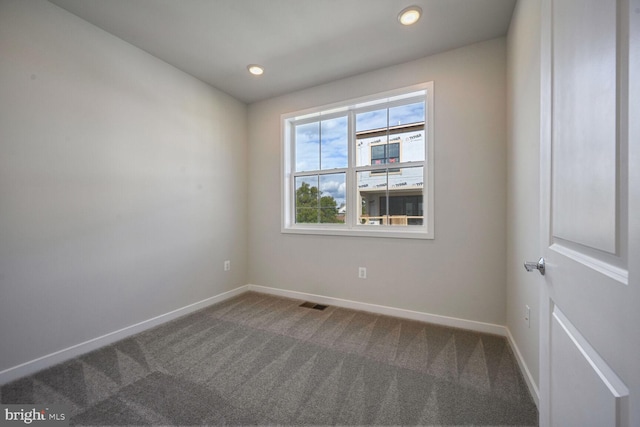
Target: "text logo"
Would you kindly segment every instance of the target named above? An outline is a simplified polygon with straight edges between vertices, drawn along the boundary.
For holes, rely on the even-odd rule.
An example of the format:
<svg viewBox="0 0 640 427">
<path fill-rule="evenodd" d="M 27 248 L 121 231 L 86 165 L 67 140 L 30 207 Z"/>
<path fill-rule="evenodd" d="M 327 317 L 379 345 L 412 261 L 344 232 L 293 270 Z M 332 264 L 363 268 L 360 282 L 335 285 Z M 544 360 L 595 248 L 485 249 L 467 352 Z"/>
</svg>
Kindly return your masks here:
<svg viewBox="0 0 640 427">
<path fill-rule="evenodd" d="M 23 405 L 15 404 L 10 405 L 0 405 L 0 426 L 34 425 L 40 427 L 54 426 L 55 427 L 69 426 L 68 409 L 63 405 L 33 405 L 27 404 Z"/>
</svg>

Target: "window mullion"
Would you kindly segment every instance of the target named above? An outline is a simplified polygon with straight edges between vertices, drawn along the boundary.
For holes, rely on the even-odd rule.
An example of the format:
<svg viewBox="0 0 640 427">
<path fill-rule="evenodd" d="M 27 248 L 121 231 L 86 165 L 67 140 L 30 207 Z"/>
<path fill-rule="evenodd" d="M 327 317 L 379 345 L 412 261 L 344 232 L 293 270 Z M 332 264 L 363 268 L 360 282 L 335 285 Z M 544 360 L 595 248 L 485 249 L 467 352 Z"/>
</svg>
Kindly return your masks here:
<svg viewBox="0 0 640 427">
<path fill-rule="evenodd" d="M 322 120 L 318 121 L 318 165 L 319 170 L 323 170 L 322 163 Z"/>
<path fill-rule="evenodd" d="M 318 120 L 318 167 L 321 172 L 322 169 L 322 120 Z M 320 224 L 321 222 L 321 194 L 320 177 L 320 173 L 317 176 L 317 187 L 318 191 L 317 200 L 317 223 Z"/>
<path fill-rule="evenodd" d="M 290 161 L 289 170 L 289 188 L 291 200 L 289 202 L 289 206 L 290 224 L 296 224 L 297 220 L 296 211 L 296 190 L 295 186 L 296 158 L 296 133 L 295 131 L 296 127 L 294 123 L 290 127 L 290 142 L 289 163 Z"/>
<path fill-rule="evenodd" d="M 389 130 L 390 122 L 389 124 L 390 116 L 390 108 L 387 103 L 386 110 L 386 130 L 385 153 L 385 157 L 384 162 L 387 166 L 385 177 L 386 181 L 385 202 L 385 219 L 383 224 L 387 225 L 391 225 L 390 215 L 389 196 L 389 171 L 388 167 L 389 159 Z"/>
<path fill-rule="evenodd" d="M 345 179 L 346 185 L 346 198 L 345 196 L 346 207 L 345 224 L 349 229 L 353 228 L 355 220 L 354 216 L 356 199 L 357 195 L 353 190 L 355 186 L 355 178 L 353 170 L 355 165 L 355 137 L 354 114 L 353 110 L 349 110 L 347 116 L 347 167 Z"/>
<path fill-rule="evenodd" d="M 317 177 L 317 223 L 320 224 L 321 222 L 321 197 L 320 178 L 321 174 L 318 174 Z"/>
</svg>

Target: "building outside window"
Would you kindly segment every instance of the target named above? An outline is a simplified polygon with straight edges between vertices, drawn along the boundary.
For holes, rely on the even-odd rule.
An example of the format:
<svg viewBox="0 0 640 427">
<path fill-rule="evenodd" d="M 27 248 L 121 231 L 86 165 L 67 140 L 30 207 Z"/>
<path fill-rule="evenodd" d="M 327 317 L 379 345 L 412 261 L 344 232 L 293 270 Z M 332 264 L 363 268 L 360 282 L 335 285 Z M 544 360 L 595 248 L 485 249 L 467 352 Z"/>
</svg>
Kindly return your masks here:
<svg viewBox="0 0 640 427">
<path fill-rule="evenodd" d="M 433 238 L 433 83 L 418 86 L 334 105 L 283 116 L 283 232 L 317 234 L 357 235 L 387 237 Z"/>
</svg>

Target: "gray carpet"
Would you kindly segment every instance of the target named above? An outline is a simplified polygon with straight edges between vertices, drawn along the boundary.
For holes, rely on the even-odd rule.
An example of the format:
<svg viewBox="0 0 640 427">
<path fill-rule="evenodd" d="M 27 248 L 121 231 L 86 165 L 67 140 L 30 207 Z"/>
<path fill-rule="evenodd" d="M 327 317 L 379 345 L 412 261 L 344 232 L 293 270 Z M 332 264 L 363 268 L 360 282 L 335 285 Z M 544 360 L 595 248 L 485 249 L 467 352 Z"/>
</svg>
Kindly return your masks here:
<svg viewBox="0 0 640 427">
<path fill-rule="evenodd" d="M 0 388 L 1 403 L 62 403 L 70 409 L 71 425 L 247 425 L 268 424 L 291 425 L 505 425 L 537 426 L 537 411 L 507 341 L 502 337 L 334 307 L 322 311 L 300 307 L 301 301 L 249 292 L 237 297 L 9 384 Z"/>
</svg>

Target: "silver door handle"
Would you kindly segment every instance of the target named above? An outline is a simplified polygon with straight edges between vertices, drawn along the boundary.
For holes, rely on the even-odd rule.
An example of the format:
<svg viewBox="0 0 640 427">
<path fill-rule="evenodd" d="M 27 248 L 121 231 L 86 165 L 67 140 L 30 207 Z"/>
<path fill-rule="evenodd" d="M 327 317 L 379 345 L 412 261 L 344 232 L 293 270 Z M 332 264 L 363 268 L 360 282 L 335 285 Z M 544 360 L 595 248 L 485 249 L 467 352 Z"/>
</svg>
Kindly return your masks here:
<svg viewBox="0 0 640 427">
<path fill-rule="evenodd" d="M 530 272 L 537 269 L 540 273 L 541 275 L 545 275 L 545 262 L 544 258 L 541 257 L 537 263 L 535 262 L 526 262 L 525 261 L 524 266 L 528 273 L 529 272 Z"/>
</svg>

